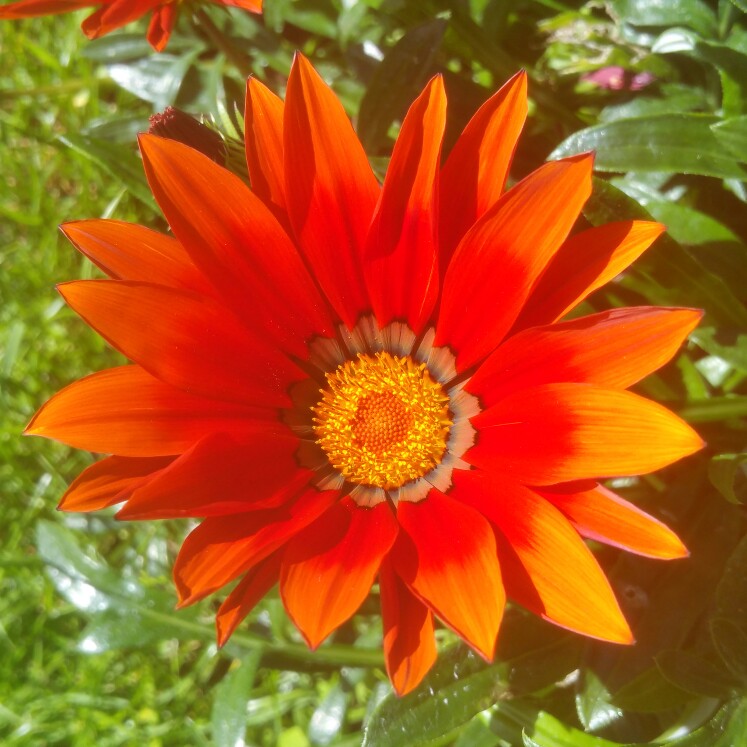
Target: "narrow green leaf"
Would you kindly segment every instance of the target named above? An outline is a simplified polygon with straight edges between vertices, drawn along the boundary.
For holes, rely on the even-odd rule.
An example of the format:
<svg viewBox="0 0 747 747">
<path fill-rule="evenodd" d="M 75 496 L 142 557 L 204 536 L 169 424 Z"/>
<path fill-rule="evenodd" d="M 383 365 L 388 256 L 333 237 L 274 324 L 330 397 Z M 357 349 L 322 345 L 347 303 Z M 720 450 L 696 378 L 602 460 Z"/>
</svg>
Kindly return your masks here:
<svg viewBox="0 0 747 747">
<path fill-rule="evenodd" d="M 129 148 L 119 145 L 78 135 L 68 134 L 59 137 L 60 142 L 89 159 L 123 184 L 135 198 L 151 209 L 156 210 L 155 201 L 147 185 L 141 164 L 133 151 Z"/>
<path fill-rule="evenodd" d="M 709 480 L 716 489 L 730 502 L 736 504 L 747 504 L 747 452 L 735 454 L 721 454 L 712 458 L 709 464 L 708 471 Z"/>
<path fill-rule="evenodd" d="M 230 670 L 215 689 L 211 720 L 213 743 L 218 747 L 242 747 L 246 744 L 245 739 L 247 723 L 247 706 L 261 656 L 261 652 L 257 650 L 246 655 L 235 667 Z"/>
<path fill-rule="evenodd" d="M 619 120 L 588 128 L 573 134 L 559 145 L 548 158 L 555 159 L 590 151 L 596 151 L 595 168 L 600 171 L 613 172 L 635 171 L 694 174 L 725 179 L 732 178 L 747 179 L 747 170 L 738 164 L 730 154 L 725 153 L 711 127 L 720 120 L 708 115 L 683 113 L 658 115 L 627 120 Z"/>
<path fill-rule="evenodd" d="M 698 402 L 693 402 L 679 409 L 678 414 L 684 419 L 691 423 L 703 423 L 716 422 L 724 420 L 731 420 L 747 416 L 747 396 L 730 396 L 716 397 Z"/>
</svg>

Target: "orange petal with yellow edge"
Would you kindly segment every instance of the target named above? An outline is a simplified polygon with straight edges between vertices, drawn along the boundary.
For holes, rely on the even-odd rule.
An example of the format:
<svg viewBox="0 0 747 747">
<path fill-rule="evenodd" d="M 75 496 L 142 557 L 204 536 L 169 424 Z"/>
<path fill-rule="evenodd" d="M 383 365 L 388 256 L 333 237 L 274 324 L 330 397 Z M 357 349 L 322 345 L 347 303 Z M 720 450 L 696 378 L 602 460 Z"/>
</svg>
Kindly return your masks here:
<svg viewBox="0 0 747 747">
<path fill-rule="evenodd" d="M 474 115 L 452 149 L 441 172 L 440 183 L 440 201 L 439 237 L 441 248 L 441 266 L 445 269 L 460 239 L 475 222 L 497 202 L 503 192 L 517 142 L 527 114 L 527 75 L 522 71 L 515 75 L 497 92 L 486 101 Z"/>
<path fill-rule="evenodd" d="M 584 155 L 545 164 L 507 192 L 466 234 L 455 251 L 445 275 L 435 345 L 449 345 L 457 354 L 457 370 L 463 371 L 485 357 L 499 344 L 514 322 L 535 283 L 571 229 L 591 191 L 592 156 Z"/>
<path fill-rule="evenodd" d="M 623 221 L 604 225 L 586 230 L 572 236 L 562 245 L 534 289 L 516 323 L 516 329 L 548 324 L 558 320 L 587 297 L 591 293 L 617 276 L 642 254 L 666 229 L 659 223 L 640 221 Z"/>
<path fill-rule="evenodd" d="M 183 453 L 209 432 L 221 432 L 238 437 L 262 429 L 277 419 L 276 410 L 269 408 L 250 407 L 224 401 L 201 398 L 165 384 L 136 366 L 125 366 L 98 372 L 75 382 L 54 395 L 37 413 L 27 427 L 25 434 L 55 439 L 74 447 L 94 452 L 134 457 L 168 456 Z"/>
<path fill-rule="evenodd" d="M 416 503 L 399 501 L 397 515 L 402 531 L 392 553 L 393 566 L 406 585 L 445 623 L 487 660 L 492 658 L 505 603 L 505 597 L 493 534 L 487 521 L 476 511 L 433 489 L 424 500 Z"/>
<path fill-rule="evenodd" d="M 135 489 L 155 478 L 158 474 L 174 460 L 170 457 L 140 458 L 132 458 L 112 456 L 101 460 L 87 467 L 71 484 L 58 505 L 58 510 L 82 512 L 95 511 L 127 500 Z"/>
<path fill-rule="evenodd" d="M 597 484 L 572 483 L 545 488 L 536 488 L 536 492 L 550 502 L 568 518 L 579 533 L 586 538 L 614 546 L 644 556 L 661 559 L 676 559 L 688 556 L 688 550 L 674 532 L 661 522 L 606 488 Z"/>
<path fill-rule="evenodd" d="M 383 642 L 387 673 L 396 693 L 401 696 L 413 690 L 421 681 L 436 661 L 437 651 L 434 636 L 433 616 L 429 608 L 413 595 L 392 568 L 389 560 L 385 558 L 380 569 L 379 580 L 384 637 Z"/>
<path fill-rule="evenodd" d="M 182 545 L 174 565 L 173 574 L 181 606 L 192 604 L 237 578 L 281 547 L 300 531 L 332 507 L 339 497 L 339 491 L 320 491 L 310 487 L 291 503 L 280 508 L 235 515 L 207 518 L 189 534 Z"/>
<path fill-rule="evenodd" d="M 566 518 L 551 504 L 528 488 L 495 475 L 482 472 L 457 471 L 455 475 L 454 496 L 482 514 L 500 530 L 496 535 L 508 595 L 533 612 L 563 627 L 601 640 L 626 644 L 633 643 L 632 634 L 606 577 L 593 555 Z"/>
<path fill-rule="evenodd" d="M 336 312 L 350 329 L 355 325 L 360 315 L 370 310 L 363 280 L 361 262 L 365 240 L 380 190 L 365 153 L 340 102 L 305 57 L 297 53 L 288 80 L 284 114 L 284 158 L 286 207 L 297 239 L 322 288 Z"/>
<path fill-rule="evenodd" d="M 369 509 L 360 507 L 348 498 L 329 510 L 317 521 L 295 536 L 288 544 L 283 557 L 280 581 L 280 591 L 286 610 L 310 647 L 315 648 L 334 630 L 350 618 L 368 596 L 382 560 L 396 539 L 399 528 L 387 501 Z"/>
<path fill-rule="evenodd" d="M 516 390 L 541 384 L 557 382 L 591 383 L 611 388 L 627 388 L 662 366 L 672 358 L 688 335 L 703 317 L 700 310 L 657 307 L 631 307 L 617 309 L 543 327 L 530 328 L 511 337 L 494 351 L 466 384 L 466 389 L 479 397 L 485 409 Z"/>
<path fill-rule="evenodd" d="M 223 647 L 238 626 L 272 587 L 277 583 L 280 571 L 280 562 L 282 551 L 277 551 L 248 571 L 221 605 L 216 614 L 217 645 Z"/>
<path fill-rule="evenodd" d="M 446 100 L 442 77 L 436 75 L 409 109 L 394 147 L 379 201 L 368 236 L 364 258 L 364 273 L 374 313 L 381 328 L 395 320 L 405 321 L 417 335 L 430 318 L 439 291 L 437 233 L 436 228 L 438 204 L 438 178 L 442 140 L 446 121 Z"/>
<path fill-rule="evenodd" d="M 655 471 L 703 448 L 703 441 L 689 425 L 661 405 L 629 392 L 576 383 L 558 383 L 541 385 L 516 391 L 471 420 L 478 431 L 477 443 L 463 456 L 469 463 L 510 477 L 525 484 L 542 485 L 599 477 L 638 475 Z"/>
</svg>

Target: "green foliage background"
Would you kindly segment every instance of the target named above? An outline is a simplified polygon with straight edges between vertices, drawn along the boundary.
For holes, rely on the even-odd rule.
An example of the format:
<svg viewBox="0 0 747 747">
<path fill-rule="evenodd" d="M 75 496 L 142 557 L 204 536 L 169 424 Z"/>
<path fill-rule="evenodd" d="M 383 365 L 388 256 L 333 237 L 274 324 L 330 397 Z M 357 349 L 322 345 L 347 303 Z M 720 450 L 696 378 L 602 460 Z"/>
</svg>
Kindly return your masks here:
<svg viewBox="0 0 747 747">
<path fill-rule="evenodd" d="M 744 0 L 613 0 L 583 3 L 554 0 L 267 0 L 264 19 L 214 8 L 200 18 L 185 11 L 165 55 L 153 56 L 138 27 L 89 43 L 77 29 L 82 13 L 0 25 L 0 356 L 0 742 L 10 745 L 324 745 L 501 747 L 603 747 L 663 743 L 685 747 L 747 746 L 747 541 L 745 535 L 747 412 L 747 11 Z M 594 148 L 599 180 L 583 217 L 590 224 L 651 214 L 670 230 L 623 278 L 592 298 L 585 311 L 642 303 L 703 307 L 707 317 L 674 362 L 638 388 L 694 422 L 709 444 L 705 452 L 654 476 L 618 483 L 615 488 L 677 529 L 692 551 L 691 559 L 667 564 L 597 548 L 636 632 L 637 646 L 623 649 L 579 639 L 511 608 L 500 637 L 497 662 L 489 667 L 441 632 L 442 657 L 422 687 L 405 699 L 392 698 L 382 667 L 376 598 L 314 655 L 306 651 L 272 594 L 221 653 L 213 645 L 212 602 L 175 613 L 169 572 L 185 523 L 123 524 L 106 511 L 90 517 L 55 513 L 57 498 L 90 458 L 56 444 L 19 437 L 33 411 L 56 390 L 86 373 L 114 364 L 118 357 L 65 308 L 53 288 L 56 282 L 95 274 L 54 229 L 63 220 L 107 216 L 164 227 L 142 177 L 133 141 L 151 113 L 171 103 L 212 118 L 225 132 L 240 132 L 244 76 L 252 71 L 281 94 L 294 49 L 303 50 L 339 93 L 378 169 L 383 169 L 399 119 L 422 86 L 434 72 L 444 72 L 449 98 L 449 143 L 483 99 L 521 66 L 529 72 L 532 107 L 512 175 L 518 179 L 547 159 Z M 596 86 L 583 76 L 613 64 L 629 71 L 620 91 Z M 640 91 L 628 86 L 639 72 L 653 77 Z"/>
</svg>

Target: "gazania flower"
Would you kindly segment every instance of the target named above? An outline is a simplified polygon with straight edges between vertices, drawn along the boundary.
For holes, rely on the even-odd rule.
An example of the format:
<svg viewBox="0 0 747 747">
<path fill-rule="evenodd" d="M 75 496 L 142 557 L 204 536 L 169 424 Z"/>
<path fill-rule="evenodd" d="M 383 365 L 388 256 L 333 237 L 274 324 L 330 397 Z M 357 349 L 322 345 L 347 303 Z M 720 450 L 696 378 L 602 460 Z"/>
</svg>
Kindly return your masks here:
<svg viewBox="0 0 747 747">
<path fill-rule="evenodd" d="M 0 7 L 0 19 L 17 19 L 65 13 L 92 6 L 100 6 L 82 23 L 82 29 L 89 39 L 97 38 L 138 19 L 150 12 L 152 14 L 147 34 L 148 41 L 156 51 L 162 51 L 166 46 L 175 23 L 179 7 L 183 0 L 18 0 Z M 262 0 L 205 0 L 214 4 L 241 8 L 258 13 L 262 11 Z"/>
<path fill-rule="evenodd" d="M 592 291 L 621 271 L 663 231 L 659 224 L 623 221 L 568 236 L 590 191 L 592 157 L 586 154 L 546 164 L 504 193 L 504 183 L 526 111 L 526 78 L 517 74 L 478 111 L 441 167 L 446 100 L 440 76 L 429 82 L 404 119 L 383 185 L 378 183 L 342 106 L 306 60 L 299 56 L 292 67 L 285 104 L 256 80 L 249 80 L 246 113 L 246 154 L 253 188 L 190 147 L 151 135 L 141 137 L 141 150 L 150 185 L 174 236 L 111 220 L 74 221 L 62 229 L 111 279 L 66 283 L 59 288 L 72 309 L 134 363 L 91 375 L 59 392 L 36 414 L 27 431 L 109 456 L 83 471 L 62 499 L 63 510 L 88 511 L 127 501 L 117 516 L 128 519 L 201 518 L 181 548 L 173 570 L 181 606 L 191 604 L 237 581 L 216 614 L 220 644 L 276 582 L 288 613 L 312 648 L 353 615 L 377 582 L 380 595 L 387 671 L 398 694 L 414 688 L 435 660 L 434 616 L 487 659 L 492 658 L 506 596 L 555 624 L 604 641 L 629 644 L 633 638 L 609 584 L 583 537 L 656 558 L 681 558 L 687 551 L 672 531 L 599 484 L 598 478 L 649 473 L 699 449 L 703 443 L 688 425 L 661 406 L 625 390 L 669 359 L 701 316 L 695 310 L 645 307 L 616 309 L 566 321 L 557 321 Z"/>
</svg>

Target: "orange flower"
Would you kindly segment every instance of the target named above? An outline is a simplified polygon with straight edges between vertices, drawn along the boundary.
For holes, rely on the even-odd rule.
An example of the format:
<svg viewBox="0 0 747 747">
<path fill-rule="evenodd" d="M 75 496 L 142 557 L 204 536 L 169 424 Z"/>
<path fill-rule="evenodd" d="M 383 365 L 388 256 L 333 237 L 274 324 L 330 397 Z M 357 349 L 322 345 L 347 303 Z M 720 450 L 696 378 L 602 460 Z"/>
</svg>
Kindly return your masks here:
<svg viewBox="0 0 747 747">
<path fill-rule="evenodd" d="M 701 316 L 697 310 L 645 307 L 617 309 L 559 323 L 558 319 L 639 255 L 664 229 L 658 224 L 634 221 L 593 228 L 567 238 L 591 189 L 592 156 L 586 154 L 546 164 L 504 193 L 504 183 L 526 111 L 526 77 L 519 73 L 478 110 L 441 168 L 446 101 L 441 77 L 435 77 L 409 109 L 381 187 L 338 100 L 303 56 L 292 65 L 285 104 L 255 79 L 247 84 L 246 151 L 253 189 L 201 153 L 149 134 L 140 139 L 147 177 L 175 237 L 111 220 L 76 221 L 62 228 L 71 241 L 113 279 L 65 283 L 59 290 L 73 309 L 135 364 L 95 373 L 57 393 L 36 415 L 27 431 L 110 456 L 82 472 L 60 502 L 63 510 L 89 511 L 127 500 L 117 516 L 128 519 L 203 518 L 183 543 L 173 571 L 181 605 L 188 605 L 239 579 L 216 615 L 220 644 L 277 581 L 286 610 L 312 648 L 355 613 L 378 579 L 387 670 L 398 694 L 414 688 L 435 660 L 434 615 L 487 659 L 492 658 L 506 596 L 558 625 L 598 639 L 629 644 L 633 639 L 608 581 L 582 537 L 655 558 L 682 558 L 688 552 L 672 531 L 596 482 L 601 477 L 651 472 L 701 448 L 703 442 L 689 426 L 661 406 L 624 390 L 670 359 Z"/>
<path fill-rule="evenodd" d="M 182 0 L 17 0 L 0 8 L 0 20 L 25 18 L 64 13 L 92 6 L 100 6 L 82 23 L 82 29 L 88 38 L 95 39 L 138 19 L 150 12 L 152 13 L 147 35 L 148 41 L 155 50 L 160 52 L 166 47 L 177 16 L 178 6 Z M 262 0 L 206 0 L 214 4 L 241 8 L 258 13 L 262 11 Z"/>
</svg>

